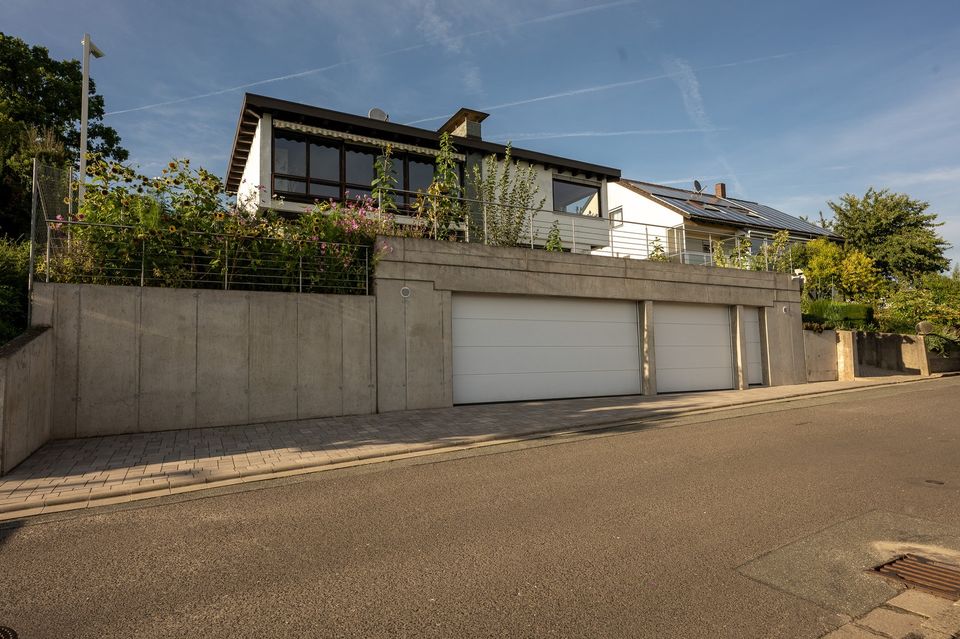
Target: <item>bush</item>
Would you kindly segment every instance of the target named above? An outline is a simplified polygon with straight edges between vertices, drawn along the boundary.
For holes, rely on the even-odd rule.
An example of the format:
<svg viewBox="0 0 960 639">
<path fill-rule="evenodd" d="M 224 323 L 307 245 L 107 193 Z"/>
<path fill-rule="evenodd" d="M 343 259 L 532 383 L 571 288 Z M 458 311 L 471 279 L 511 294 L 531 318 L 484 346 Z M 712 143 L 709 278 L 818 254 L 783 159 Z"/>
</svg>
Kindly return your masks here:
<svg viewBox="0 0 960 639">
<path fill-rule="evenodd" d="M 291 218 L 272 210 L 262 211 L 226 200 L 221 180 L 203 169 L 193 170 L 185 159 L 171 162 L 157 179 L 139 175 L 128 167 L 96 160 L 89 166 L 92 180 L 76 219 L 53 222 L 50 229 L 56 243 L 49 265 L 41 263 L 40 270 L 48 268 L 51 282 L 138 285 L 142 281 L 166 287 L 257 289 L 345 293 L 363 292 L 380 250 L 374 247 L 377 233 L 396 234 L 391 215 L 380 215 L 369 198 L 339 203 L 320 202 L 310 211 Z"/>
<path fill-rule="evenodd" d="M 6 238 L 0 238 L 0 345 L 21 334 L 26 328 L 28 296 L 27 291 L 27 284 L 29 253 L 29 241 L 16 241 Z"/>
<path fill-rule="evenodd" d="M 804 323 L 821 326 L 821 330 L 826 329 L 859 330 L 875 330 L 874 309 L 871 305 L 836 302 L 826 299 L 803 299 L 802 304 L 802 319 Z"/>
</svg>

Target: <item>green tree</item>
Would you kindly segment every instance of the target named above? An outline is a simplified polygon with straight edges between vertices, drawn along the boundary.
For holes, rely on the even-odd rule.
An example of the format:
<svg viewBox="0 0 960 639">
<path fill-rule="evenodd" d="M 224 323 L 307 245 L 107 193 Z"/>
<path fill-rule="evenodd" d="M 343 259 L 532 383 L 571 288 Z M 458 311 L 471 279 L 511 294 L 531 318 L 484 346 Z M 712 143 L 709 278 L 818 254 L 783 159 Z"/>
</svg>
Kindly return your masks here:
<svg viewBox="0 0 960 639">
<path fill-rule="evenodd" d="M 17 236 L 28 233 L 31 195 L 32 159 L 36 154 L 46 163 L 62 166 L 70 164 L 78 158 L 82 79 L 80 60 L 57 60 L 50 57 L 48 48 L 30 45 L 18 38 L 0 33 L 0 233 Z M 124 161 L 129 153 L 120 146 L 120 137 L 116 131 L 102 122 L 105 111 L 104 98 L 97 94 L 95 84 L 91 78 L 89 89 L 88 150 L 114 160 Z"/>
<path fill-rule="evenodd" d="M 888 189 L 876 190 L 871 187 L 862 198 L 849 193 L 842 196 L 838 202 L 827 202 L 834 214 L 833 229 L 845 238 L 849 246 L 860 250 L 873 259 L 876 267 L 884 277 L 903 283 L 917 283 L 924 274 L 941 272 L 949 267 L 949 261 L 943 253 L 951 246 L 936 232 L 939 225 L 936 214 L 926 212 L 929 207 L 927 202 L 913 199 L 903 193 L 892 193 Z"/>
<path fill-rule="evenodd" d="M 848 249 L 841 262 L 839 276 L 841 293 L 849 301 L 871 303 L 877 299 L 883 289 L 882 279 L 871 258 L 861 251 L 854 249 Z"/>
<path fill-rule="evenodd" d="M 545 204 L 545 198 L 535 200 L 540 191 L 536 181 L 536 170 L 531 166 L 524 166 L 512 159 L 511 147 L 508 143 L 502 164 L 494 154 L 484 158 L 482 165 L 474 165 L 470 178 L 472 190 L 480 201 L 477 235 L 482 237 L 485 244 L 503 246 L 515 246 L 522 243 L 527 244 L 530 217 Z"/>
<path fill-rule="evenodd" d="M 810 298 L 832 298 L 840 287 L 840 278 L 843 259 L 843 254 L 841 246 L 824 238 L 819 238 L 807 243 L 807 258 L 804 270 L 805 292 Z"/>
<path fill-rule="evenodd" d="M 545 250 L 553 252 L 563 252 L 563 244 L 558 220 L 554 220 L 546 239 Z"/>
<path fill-rule="evenodd" d="M 434 177 L 425 194 L 420 194 L 414 207 L 419 217 L 426 222 L 428 234 L 432 239 L 449 239 L 452 226 L 463 222 L 464 212 L 457 164 L 454 158 L 456 151 L 449 134 L 445 132 L 441 135 L 440 148 L 435 161 Z"/>
</svg>

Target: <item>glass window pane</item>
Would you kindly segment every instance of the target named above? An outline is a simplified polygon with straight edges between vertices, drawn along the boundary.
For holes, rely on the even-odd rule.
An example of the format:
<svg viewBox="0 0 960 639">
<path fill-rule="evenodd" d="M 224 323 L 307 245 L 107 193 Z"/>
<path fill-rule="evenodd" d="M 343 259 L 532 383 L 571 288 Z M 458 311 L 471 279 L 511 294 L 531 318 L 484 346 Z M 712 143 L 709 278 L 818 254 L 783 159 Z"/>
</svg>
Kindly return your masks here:
<svg viewBox="0 0 960 639">
<path fill-rule="evenodd" d="M 306 183 L 302 181 L 279 178 L 275 178 L 274 187 L 275 191 L 279 192 L 298 193 L 302 194 L 306 193 Z"/>
<path fill-rule="evenodd" d="M 554 210 L 563 212 L 600 217 L 600 197 L 599 186 L 584 185 L 554 179 L 553 184 Z"/>
<path fill-rule="evenodd" d="M 320 144 L 310 144 L 310 177 L 316 179 L 321 179 L 340 182 L 340 151 L 338 147 Z"/>
<path fill-rule="evenodd" d="M 346 193 L 346 200 L 354 200 L 367 198 L 372 197 L 372 191 L 363 189 L 356 188 L 352 188 L 348 187 Z"/>
<path fill-rule="evenodd" d="M 370 151 L 354 149 L 348 149 L 346 152 L 346 182 L 350 183 L 367 185 L 371 184 L 375 174 L 374 169 L 374 163 L 376 155 L 375 151 Z"/>
<path fill-rule="evenodd" d="M 409 190 L 413 193 L 420 191 L 426 192 L 433 179 L 434 165 L 432 162 L 411 159 L 409 161 Z"/>
<path fill-rule="evenodd" d="M 277 132 L 275 136 L 273 167 L 274 173 L 302 176 L 306 176 L 306 142 L 284 133 Z"/>
<path fill-rule="evenodd" d="M 327 199 L 331 198 L 336 199 L 340 199 L 340 188 L 337 186 L 329 185 L 325 184 L 311 183 L 309 191 L 310 195 L 318 197 L 320 199 Z"/>
<path fill-rule="evenodd" d="M 403 156 L 394 156 L 396 155 L 390 157 L 390 172 L 396 180 L 394 189 L 398 191 L 404 191 L 404 165 Z M 380 156 L 381 159 L 384 156 Z"/>
</svg>

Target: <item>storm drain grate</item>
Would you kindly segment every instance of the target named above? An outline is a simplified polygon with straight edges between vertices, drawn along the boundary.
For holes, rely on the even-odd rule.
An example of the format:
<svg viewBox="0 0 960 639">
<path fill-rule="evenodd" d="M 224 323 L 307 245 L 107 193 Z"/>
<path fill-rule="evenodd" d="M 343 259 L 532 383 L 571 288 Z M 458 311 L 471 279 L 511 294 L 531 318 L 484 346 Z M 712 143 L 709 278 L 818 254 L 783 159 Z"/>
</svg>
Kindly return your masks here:
<svg viewBox="0 0 960 639">
<path fill-rule="evenodd" d="M 935 561 L 918 555 L 906 554 L 873 569 L 883 575 L 900 581 L 908 586 L 956 601 L 960 599 L 960 567 Z"/>
<path fill-rule="evenodd" d="M 4 626 L 0 626 L 0 639 L 17 639 L 18 637 L 17 633 L 13 629 Z"/>
</svg>

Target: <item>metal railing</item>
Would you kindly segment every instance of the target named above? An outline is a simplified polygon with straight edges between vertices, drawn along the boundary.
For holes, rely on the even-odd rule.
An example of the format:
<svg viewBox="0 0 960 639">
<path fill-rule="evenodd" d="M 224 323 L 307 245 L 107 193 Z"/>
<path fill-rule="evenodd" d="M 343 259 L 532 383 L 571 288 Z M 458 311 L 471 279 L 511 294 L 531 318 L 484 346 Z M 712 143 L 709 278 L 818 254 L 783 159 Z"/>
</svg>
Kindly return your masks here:
<svg viewBox="0 0 960 639">
<path fill-rule="evenodd" d="M 74 221 L 46 220 L 44 253 L 36 261 L 37 277 L 49 282 L 237 290 L 265 290 L 309 293 L 370 294 L 371 247 L 301 239 L 282 239 L 170 230 L 145 233 L 135 227 Z"/>
</svg>

